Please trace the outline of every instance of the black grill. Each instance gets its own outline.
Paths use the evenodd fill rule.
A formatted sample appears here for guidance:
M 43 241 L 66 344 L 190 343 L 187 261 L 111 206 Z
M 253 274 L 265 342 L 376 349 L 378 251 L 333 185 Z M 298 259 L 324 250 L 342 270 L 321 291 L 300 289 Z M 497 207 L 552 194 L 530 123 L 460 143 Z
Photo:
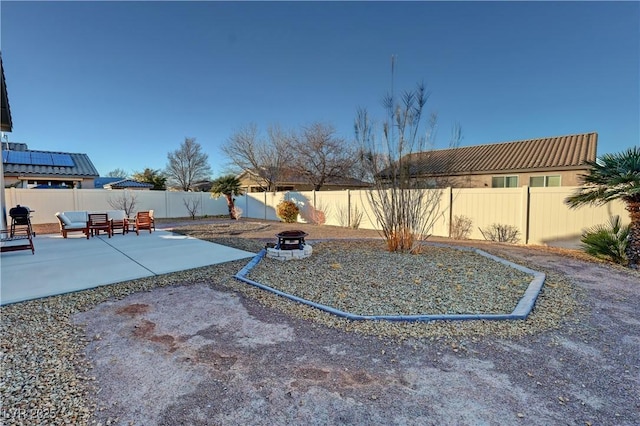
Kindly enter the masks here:
M 30 215 L 31 211 L 28 207 L 18 205 L 10 209 L 9 214 L 11 218 L 11 223 L 10 234 L 13 239 L 17 227 L 25 227 L 29 234 L 35 237 L 35 233 L 33 232 L 30 219 Z

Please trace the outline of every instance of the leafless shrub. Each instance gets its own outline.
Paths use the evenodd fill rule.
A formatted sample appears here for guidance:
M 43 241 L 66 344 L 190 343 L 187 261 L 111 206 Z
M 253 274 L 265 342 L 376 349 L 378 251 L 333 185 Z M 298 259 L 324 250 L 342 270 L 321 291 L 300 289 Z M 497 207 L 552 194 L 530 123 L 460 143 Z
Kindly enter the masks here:
M 515 227 L 510 225 L 500 224 L 492 224 L 492 225 L 484 229 L 479 228 L 479 229 L 485 240 L 491 241 L 513 243 L 517 243 L 519 240 L 519 230 Z
M 451 226 L 451 238 L 458 240 L 468 239 L 471 232 L 472 223 L 471 219 L 463 215 L 454 215 Z
M 110 196 L 108 199 L 108 204 L 115 210 L 124 210 L 127 217 L 132 217 L 136 207 L 137 199 L 136 195 L 126 190 L 122 190 L 120 194 L 116 196 Z
M 344 227 L 349 227 L 353 229 L 359 229 L 363 216 L 363 212 L 358 209 L 357 205 L 355 205 L 351 208 L 342 204 L 337 204 L 336 206 L 339 226 Z
M 198 211 L 201 203 L 201 200 L 198 198 L 183 198 L 183 202 L 192 220 L 195 220 Z
M 365 191 L 375 220 L 380 227 L 390 251 L 414 253 L 418 251 L 421 241 L 428 238 L 440 211 L 442 189 L 433 185 L 430 178 L 421 176 L 419 171 L 421 167 L 420 160 L 432 145 L 436 130 L 437 117 L 435 113 L 431 114 L 424 132 L 422 128 L 423 109 L 430 95 L 420 83 L 415 90 L 403 92 L 398 100 L 392 91 L 384 100 L 384 105 L 387 111 L 387 118 L 382 124 L 381 144 L 374 138 L 372 123 L 366 110 L 359 110 L 355 123 L 356 136 L 362 147 L 360 160 L 364 167 L 374 179 L 372 189 Z M 457 146 L 461 138 L 460 127 L 454 127 L 449 147 Z
M 304 207 L 300 209 L 300 214 L 303 219 L 308 222 L 317 225 L 322 225 L 326 223 L 326 219 L 329 214 L 329 207 L 324 205 L 323 203 L 318 203 L 316 207 L 310 204 L 312 203 L 307 203 Z

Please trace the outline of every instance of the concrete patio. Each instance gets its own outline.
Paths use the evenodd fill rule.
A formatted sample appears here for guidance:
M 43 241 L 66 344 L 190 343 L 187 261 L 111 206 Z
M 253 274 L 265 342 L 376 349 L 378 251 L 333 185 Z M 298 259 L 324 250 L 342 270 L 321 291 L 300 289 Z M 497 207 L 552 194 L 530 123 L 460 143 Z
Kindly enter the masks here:
M 87 239 L 82 233 L 70 234 L 66 240 L 59 234 L 38 235 L 34 238 L 35 254 L 28 250 L 2 253 L 0 260 L 0 301 L 2 305 L 33 299 L 82 290 L 125 281 L 253 257 L 256 254 L 162 230 L 157 230 L 152 233 L 142 232 L 138 237 L 135 233 L 117 234 L 109 238 L 105 234 Z

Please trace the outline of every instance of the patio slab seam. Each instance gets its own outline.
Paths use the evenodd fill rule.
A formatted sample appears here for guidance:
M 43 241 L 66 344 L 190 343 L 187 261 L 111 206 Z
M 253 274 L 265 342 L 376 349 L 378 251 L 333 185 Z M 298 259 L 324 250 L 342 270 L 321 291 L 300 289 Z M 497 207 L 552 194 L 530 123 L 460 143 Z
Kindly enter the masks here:
M 138 261 L 129 255 L 112 244 L 109 243 L 106 239 L 101 236 L 98 236 L 99 239 L 113 249 L 127 258 L 149 272 L 152 276 L 157 276 L 158 274 L 152 270 L 148 268 Z
M 508 314 L 435 314 L 413 315 L 361 315 L 343 311 L 330 306 L 311 301 L 292 294 L 281 291 L 269 286 L 250 279 L 247 276 L 250 272 L 266 255 L 266 249 L 262 249 L 252 260 L 233 276 L 240 281 L 296 302 L 301 303 L 349 320 L 358 320 L 423 322 L 440 320 L 451 321 L 478 320 L 525 320 L 531 312 L 539 294 L 543 287 L 546 277 L 544 273 L 533 270 L 490 254 L 480 249 L 450 245 L 439 243 L 424 243 L 429 245 L 452 248 L 460 250 L 473 252 L 533 276 L 532 280 L 512 312 Z

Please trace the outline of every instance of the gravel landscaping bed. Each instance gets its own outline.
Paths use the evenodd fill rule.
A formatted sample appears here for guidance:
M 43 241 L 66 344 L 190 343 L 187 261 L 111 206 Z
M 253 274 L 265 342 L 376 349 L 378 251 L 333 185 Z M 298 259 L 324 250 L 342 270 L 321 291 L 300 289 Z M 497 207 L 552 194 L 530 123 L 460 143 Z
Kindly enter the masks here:
M 597 374 L 597 366 L 585 366 L 584 361 L 608 352 L 606 369 L 620 370 L 626 378 L 638 373 L 637 356 L 625 348 L 638 347 L 635 335 L 623 336 L 625 330 L 610 319 L 598 320 L 601 311 L 614 312 L 609 293 L 577 286 L 569 273 L 554 266 L 565 264 L 559 254 L 549 255 L 552 261 L 527 264 L 533 250 L 522 248 L 514 250 L 504 245 L 482 249 L 548 274 L 531 316 L 524 321 L 402 322 L 370 321 L 349 321 L 242 283 L 232 278 L 247 262 L 241 261 L 126 282 L 90 290 L 1 307 L 0 328 L 0 395 L 4 424 L 89 424 L 94 421 L 119 423 L 110 408 L 101 403 L 100 380 L 107 380 L 94 372 L 95 364 L 86 357 L 86 347 L 100 345 L 101 335 L 87 335 L 85 326 L 74 321 L 74 317 L 104 304 L 147 293 L 163 287 L 198 288 L 204 285 L 212 290 L 239 296 L 250 308 L 251 317 L 290 319 L 322 338 L 335 332 L 322 331 L 327 327 L 339 334 L 331 337 L 331 341 L 346 347 L 358 336 L 375 336 L 383 345 L 382 356 L 411 362 L 421 353 L 429 353 L 433 360 L 428 363 L 435 369 L 442 352 L 471 357 L 495 352 L 505 366 L 511 362 L 509 352 L 535 355 L 528 366 L 515 367 L 518 371 L 508 373 L 516 383 L 521 372 L 526 383 L 529 375 L 552 404 L 569 408 L 573 401 L 560 392 L 564 383 L 575 385 L 570 376 L 594 369 L 593 385 L 585 381 L 588 392 L 615 399 L 614 404 L 593 403 L 586 417 L 579 415 L 584 407 L 572 406 L 568 419 L 598 419 L 605 424 L 632 424 L 632 413 L 640 402 L 628 396 L 638 389 L 631 378 L 618 388 L 626 389 L 623 394 L 606 391 L 613 383 L 601 384 L 607 374 Z M 406 314 L 429 313 L 510 312 L 530 280 L 530 276 L 470 253 L 430 247 L 424 254 L 401 256 L 384 252 L 377 241 L 332 241 L 312 242 L 313 256 L 303 261 L 282 262 L 265 259 L 252 271 L 251 278 L 338 308 L 362 313 Z M 256 253 L 283 228 L 263 223 L 242 223 L 240 227 L 217 222 L 210 224 L 192 224 L 174 231 Z M 559 369 L 535 364 L 549 356 L 556 362 L 563 362 L 562 344 L 589 355 L 565 367 L 573 371 L 565 376 Z M 338 229 L 327 230 L 346 238 L 357 238 L 360 234 Z M 366 337 L 358 337 L 359 345 L 377 345 Z M 519 412 L 506 423 L 525 417 Z M 630 317 L 627 330 L 637 328 Z M 600 345 L 595 350 L 577 345 Z M 601 266 L 603 273 L 616 270 Z M 603 298 L 606 302 L 594 302 L 594 297 Z M 322 238 L 318 230 L 310 235 Z M 546 419 L 558 419 L 559 413 Z M 181 424 L 209 424 L 188 422 Z
M 512 312 L 532 280 L 532 276 L 472 252 L 443 247 L 425 246 L 420 254 L 410 255 L 387 252 L 383 243 L 358 241 L 342 242 L 333 241 L 313 244 L 313 255 L 306 259 L 291 261 L 282 261 L 265 258 L 249 273 L 248 278 L 289 294 L 346 312 L 361 315 L 485 314 L 507 314 Z

